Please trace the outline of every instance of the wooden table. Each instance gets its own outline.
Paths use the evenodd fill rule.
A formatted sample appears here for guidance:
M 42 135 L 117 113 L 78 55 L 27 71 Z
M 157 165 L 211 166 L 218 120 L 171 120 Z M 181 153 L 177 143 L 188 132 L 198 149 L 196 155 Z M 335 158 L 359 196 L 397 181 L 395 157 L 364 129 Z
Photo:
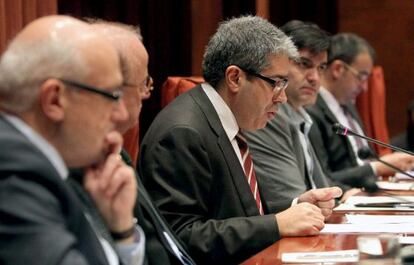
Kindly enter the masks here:
M 317 236 L 283 238 L 277 242 L 255 255 L 242 263 L 240 265 L 274 265 L 283 264 L 281 261 L 281 257 L 282 253 L 295 252 L 303 252 L 307 251 L 311 252 L 318 251 L 331 251 L 342 250 L 357 249 L 356 241 L 357 237 L 363 235 L 362 233 L 346 234 L 341 233 L 337 234 L 325 234 Z M 366 214 L 375 214 L 390 215 L 394 214 L 405 215 L 414 215 L 414 212 L 382 211 L 371 211 L 367 212 L 359 211 L 353 213 Z M 345 220 L 345 214 L 350 212 L 334 212 L 327 222 L 328 223 L 343 223 Z M 408 192 L 392 192 L 396 195 L 413 195 L 413 191 Z M 386 195 L 383 193 L 378 193 L 374 195 Z

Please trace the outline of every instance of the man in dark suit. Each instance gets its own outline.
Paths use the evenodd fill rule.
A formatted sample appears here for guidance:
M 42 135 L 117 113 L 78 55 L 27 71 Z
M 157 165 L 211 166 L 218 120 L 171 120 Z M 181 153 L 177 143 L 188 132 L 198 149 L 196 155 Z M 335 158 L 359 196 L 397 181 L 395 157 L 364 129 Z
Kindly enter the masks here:
M 333 124 L 340 123 L 358 133 L 364 134 L 362 123 L 354 105 L 355 98 L 363 91 L 367 89 L 367 82 L 372 70 L 375 57 L 375 52 L 366 40 L 354 34 L 342 33 L 332 37 L 331 46 L 328 52 L 328 67 L 322 77 L 322 86 L 315 105 L 308 109 L 318 130 L 310 133 L 310 139 L 321 162 L 333 178 L 353 187 L 363 187 L 372 190 L 376 189 L 376 176 L 394 174 L 393 170 L 378 162 L 374 161 L 368 163 L 358 158 L 358 151 L 363 148 L 370 148 L 365 140 L 355 137 L 337 136 L 332 129 Z M 400 153 L 394 153 L 380 158 L 402 169 L 409 169 L 413 162 L 413 157 Z
M 122 68 L 124 101 L 130 118 L 117 124 L 117 130 L 122 134 L 137 125 L 140 113 L 142 101 L 142 95 L 149 98 L 150 88 L 152 85 L 151 79 L 148 73 L 148 54 L 142 42 L 142 37 L 139 29 L 132 26 L 119 23 L 97 21 L 93 25 L 97 30 L 106 36 L 116 49 L 120 55 Z M 195 264 L 188 255 L 187 251 L 177 238 L 152 202 L 150 196 L 143 185 L 141 179 L 137 175 L 138 190 L 139 190 L 134 212 L 139 224 L 145 233 L 146 242 L 145 257 L 146 264 L 157 264 L 161 265 L 176 264 Z M 124 160 L 127 164 L 132 165 L 132 162 L 127 152 L 123 150 L 121 154 Z
M 114 128 L 128 117 L 119 87 L 122 81 L 118 55 L 115 49 L 89 25 L 73 18 L 62 16 L 50 16 L 36 20 L 23 29 L 10 44 L 0 60 L 0 144 L 3 148 L 0 157 L 0 263 L 13 265 L 38 264 L 142 264 L 145 240 L 142 230 L 134 224 L 133 211 L 137 193 L 136 180 L 132 169 L 124 164 L 120 158 L 119 152 L 122 145 L 122 137 Z M 68 167 L 84 168 L 83 185 L 87 192 L 81 199 L 68 173 Z
M 257 176 L 260 180 L 262 198 L 269 210 L 279 209 L 279 204 L 283 201 L 289 200 L 293 201 L 301 194 L 310 189 L 328 187 L 332 185 L 340 185 L 344 191 L 350 188 L 338 182 L 333 184 L 325 173 L 316 156 L 314 149 L 310 143 L 308 135 L 312 125 L 312 119 L 306 112 L 304 107 L 315 103 L 320 84 L 320 76 L 327 66 L 327 52 L 330 42 L 329 34 L 312 23 L 293 20 L 283 25 L 280 29 L 291 38 L 298 50 L 300 56 L 299 60 L 289 73 L 289 84 L 286 89 L 287 103 L 279 107 L 277 116 L 268 122 L 265 128 L 245 134 L 253 157 Z
M 205 53 L 203 63 L 203 75 L 207 82 L 180 96 L 160 112 L 149 129 L 142 143 L 138 168 L 146 186 L 161 212 L 188 248 L 192 257 L 200 264 L 236 264 L 270 245 L 283 236 L 300 236 L 317 234 L 324 225 L 324 214 L 329 215 L 334 204 L 333 198 L 342 194 L 339 188 L 312 191 L 301 195 L 298 204 L 280 213 L 269 212 L 263 206 L 260 199 L 260 180 L 255 178 L 253 165 L 241 131 L 253 130 L 264 127 L 269 119 L 273 117 L 277 110 L 277 104 L 284 101 L 290 60 L 297 57 L 297 50 L 287 36 L 268 22 L 258 17 L 249 16 L 232 19 L 221 24 L 218 30 L 210 40 Z M 291 202 L 287 202 L 282 208 L 288 208 Z

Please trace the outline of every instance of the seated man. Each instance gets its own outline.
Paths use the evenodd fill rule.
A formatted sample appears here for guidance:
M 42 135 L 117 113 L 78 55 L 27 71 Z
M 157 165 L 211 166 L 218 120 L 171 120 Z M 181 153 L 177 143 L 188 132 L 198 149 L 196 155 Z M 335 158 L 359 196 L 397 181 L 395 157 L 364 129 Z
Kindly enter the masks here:
M 121 60 L 123 80 L 123 96 L 127 110 L 130 118 L 117 124 L 117 129 L 122 135 L 129 129 L 137 125 L 140 113 L 142 101 L 144 94 L 148 96 L 151 90 L 152 81 L 148 73 L 148 54 L 142 42 L 142 37 L 138 28 L 119 23 L 113 23 L 101 21 L 96 21 L 93 25 L 98 31 L 105 35 L 118 51 Z M 146 241 L 145 257 L 148 264 L 157 264 L 161 265 L 176 264 L 195 264 L 188 255 L 186 250 L 161 216 L 142 183 L 141 179 L 137 175 L 137 181 L 139 189 L 137 201 L 134 212 L 139 224 L 144 229 Z M 128 154 L 123 150 L 121 153 L 125 161 L 129 164 L 132 162 Z
M 290 37 L 299 50 L 300 60 L 292 69 L 289 76 L 289 84 L 286 89 L 287 103 L 279 106 L 277 116 L 268 122 L 265 128 L 246 134 L 256 170 L 256 174 L 261 186 L 262 201 L 270 211 L 280 211 L 286 201 L 292 201 L 301 194 L 311 189 L 327 187 L 331 186 L 331 182 L 322 169 L 308 138 L 309 131 L 312 126 L 312 120 L 303 107 L 315 103 L 320 84 L 320 74 L 326 69 L 327 59 L 327 52 L 330 42 L 328 34 L 314 24 L 295 20 L 289 22 L 280 28 L 284 33 Z M 342 184 L 343 188 L 348 188 Z
M 132 169 L 124 164 L 120 158 L 119 153 L 122 143 L 122 136 L 114 130 L 118 123 L 125 121 L 128 117 L 119 87 L 122 83 L 118 54 L 111 44 L 89 25 L 73 18 L 62 16 L 51 16 L 36 20 L 23 29 L 10 44 L 0 60 L 0 143 L 3 150 L 0 154 L 0 260 L 2 264 L 12 265 L 35 264 L 121 264 L 142 264 L 145 239 L 144 235 L 134 223 L 133 209 L 137 193 L 136 180 Z M 80 194 L 73 181 L 68 176 L 68 167 L 84 168 L 83 185 L 87 193 Z M 85 198 L 90 200 L 88 207 L 84 203 Z
M 278 103 L 284 102 L 284 92 L 291 63 L 290 59 L 296 59 L 298 54 L 296 48 L 288 37 L 274 26 L 262 18 L 248 16 L 233 19 L 222 23 L 209 42 L 203 60 L 203 75 L 207 82 L 179 96 L 160 112 L 149 129 L 142 143 L 138 169 L 146 187 L 162 213 L 174 230 L 187 246 L 191 255 L 198 264 L 236 264 L 270 245 L 284 236 L 301 236 L 318 234 L 323 227 L 325 215 L 329 215 L 334 204 L 333 198 L 341 195 L 341 191 L 338 187 L 311 191 L 301 195 L 298 204 L 280 213 L 271 212 L 261 206 L 260 187 L 257 183 L 251 158 L 241 131 L 248 131 L 263 128 L 276 113 Z
M 375 182 L 378 176 L 394 174 L 394 170 L 377 161 L 369 162 L 361 160 L 358 156 L 358 150 L 369 148 L 368 143 L 363 139 L 356 137 L 348 137 L 336 135 L 332 128 L 332 124 L 339 123 L 360 134 L 364 134 L 362 123 L 354 105 L 355 98 L 367 88 L 368 79 L 371 73 L 375 57 L 375 51 L 367 41 L 357 35 L 348 33 L 335 34 L 331 39 L 331 44 L 328 54 L 328 69 L 323 73 L 321 81 L 322 85 L 316 103 L 308 109 L 318 133 L 310 132 L 310 139 L 318 157 L 321 163 L 332 178 L 345 184 L 355 187 L 363 187 L 375 189 Z M 404 170 L 411 169 L 414 158 L 406 154 L 397 152 L 381 157 L 381 159 Z

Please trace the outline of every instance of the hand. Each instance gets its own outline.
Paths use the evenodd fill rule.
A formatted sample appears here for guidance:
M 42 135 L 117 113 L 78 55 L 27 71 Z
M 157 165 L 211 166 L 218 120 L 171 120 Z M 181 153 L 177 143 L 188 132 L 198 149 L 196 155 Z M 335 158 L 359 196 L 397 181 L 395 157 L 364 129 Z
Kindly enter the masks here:
M 388 154 L 381 157 L 380 159 L 393 165 L 399 168 L 404 171 L 410 170 L 413 168 L 414 164 L 414 157 L 410 155 L 403 153 L 399 152 L 395 152 L 395 153 Z M 372 163 L 374 167 L 375 167 L 377 175 L 382 176 L 392 175 L 396 172 L 395 171 L 389 167 L 377 161 L 373 162 Z
M 331 187 L 327 188 L 316 189 L 310 190 L 300 195 L 298 199 L 298 203 L 303 202 L 307 202 L 315 205 L 320 208 L 323 215 L 326 219 L 332 214 L 332 210 L 335 205 L 334 199 L 340 197 L 342 194 L 342 190 L 338 187 Z
M 342 197 L 341 196 L 340 202 L 343 203 L 350 197 L 355 195 L 361 192 L 362 192 L 362 190 L 358 188 L 354 188 L 347 190 Z
M 324 217 L 321 212 L 321 209 L 312 204 L 304 202 L 295 205 L 275 215 L 276 221 L 278 225 L 280 235 L 283 237 L 292 236 L 300 236 L 317 235 L 324 226 Z
M 97 206 L 98 210 L 102 215 L 110 231 L 117 232 L 125 231 L 133 226 L 133 209 L 137 194 L 137 187 L 135 175 L 133 169 L 126 165 L 119 154 L 120 147 L 122 144 L 122 136 L 116 132 L 111 132 L 107 137 L 110 152 L 105 160 L 98 165 L 85 169 L 84 187 L 91 196 Z

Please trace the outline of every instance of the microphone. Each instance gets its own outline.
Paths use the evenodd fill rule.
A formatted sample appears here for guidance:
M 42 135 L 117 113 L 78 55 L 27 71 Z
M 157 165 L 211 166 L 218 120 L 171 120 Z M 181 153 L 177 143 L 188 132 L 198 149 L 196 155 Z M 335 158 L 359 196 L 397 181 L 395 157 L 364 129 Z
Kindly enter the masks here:
M 411 178 L 414 178 L 414 176 L 393 165 L 383 160 L 374 153 L 370 148 L 366 147 L 363 147 L 358 150 L 358 157 L 363 160 L 368 159 L 374 159 L 384 164 L 398 172 Z
M 354 136 L 362 138 L 368 141 L 369 142 L 377 144 L 388 148 L 392 150 L 397 151 L 408 154 L 414 157 L 414 153 L 404 149 L 388 144 L 387 144 L 375 139 L 359 134 L 353 131 L 339 123 L 335 123 L 332 127 L 332 129 L 336 134 L 346 136 Z

